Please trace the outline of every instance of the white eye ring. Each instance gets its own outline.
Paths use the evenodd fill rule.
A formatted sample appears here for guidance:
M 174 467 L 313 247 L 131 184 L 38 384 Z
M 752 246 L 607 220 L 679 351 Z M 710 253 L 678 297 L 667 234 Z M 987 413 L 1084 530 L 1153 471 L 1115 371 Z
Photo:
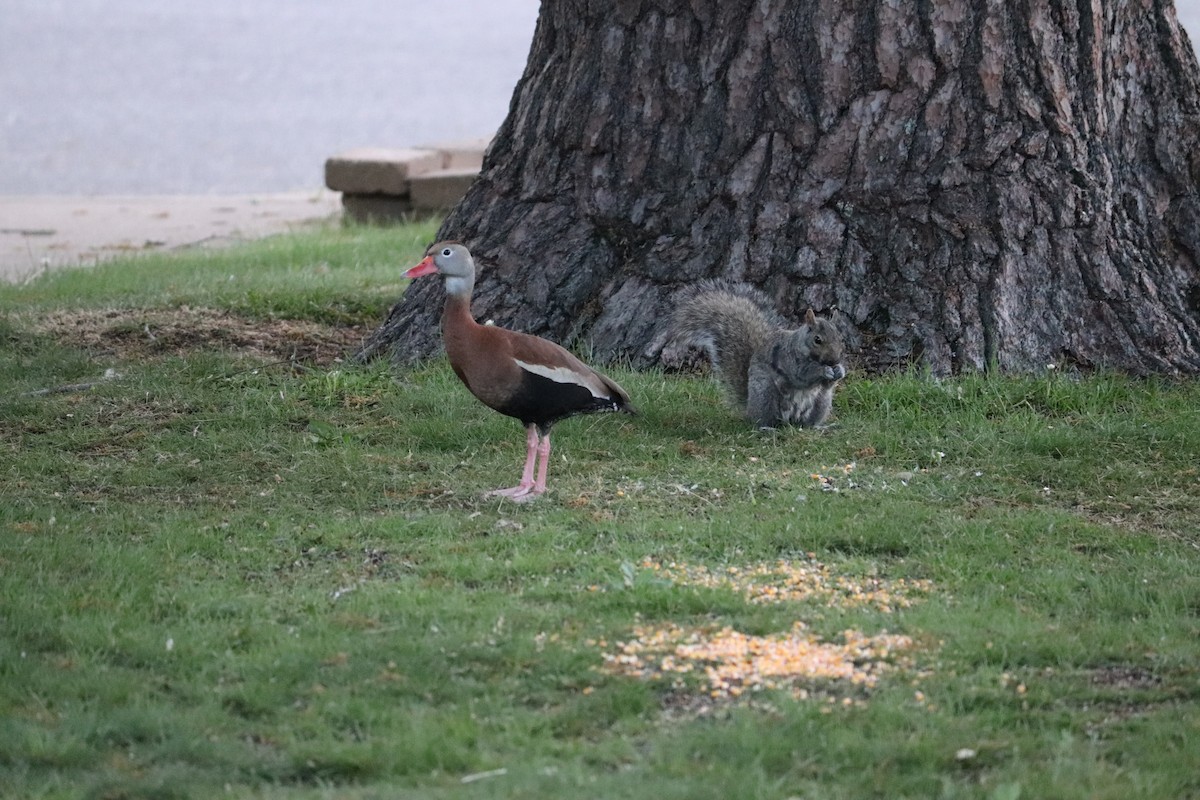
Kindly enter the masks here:
M 452 250 L 449 248 L 444 248 L 441 252 L 442 257 L 448 257 L 452 255 Z

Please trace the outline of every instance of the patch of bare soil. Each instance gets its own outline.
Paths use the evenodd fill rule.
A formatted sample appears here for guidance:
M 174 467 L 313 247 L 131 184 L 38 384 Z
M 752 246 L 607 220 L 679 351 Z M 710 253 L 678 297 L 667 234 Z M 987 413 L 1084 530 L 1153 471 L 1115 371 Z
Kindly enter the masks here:
M 1091 676 L 1091 682 L 1096 685 L 1124 689 L 1148 689 L 1157 688 L 1162 685 L 1162 678 L 1143 668 L 1130 666 L 1116 665 L 1095 669 Z
M 326 366 L 342 358 L 361 342 L 367 331 L 361 326 L 334 327 L 309 321 L 249 319 L 223 310 L 182 307 L 177 309 L 125 309 L 79 310 L 57 312 L 34 322 L 34 327 L 53 336 L 65 345 L 85 348 L 99 356 L 128 360 L 157 355 L 182 355 L 199 350 L 220 350 L 263 361 L 285 360 Z
M 1109 695 L 1092 701 L 1086 705 L 1104 713 L 1104 717 L 1088 725 L 1089 732 L 1100 732 L 1112 725 L 1153 712 L 1158 709 L 1176 705 L 1178 692 L 1172 688 L 1163 677 L 1141 667 L 1126 665 L 1111 665 L 1091 670 L 1088 679 L 1093 686 L 1117 691 Z

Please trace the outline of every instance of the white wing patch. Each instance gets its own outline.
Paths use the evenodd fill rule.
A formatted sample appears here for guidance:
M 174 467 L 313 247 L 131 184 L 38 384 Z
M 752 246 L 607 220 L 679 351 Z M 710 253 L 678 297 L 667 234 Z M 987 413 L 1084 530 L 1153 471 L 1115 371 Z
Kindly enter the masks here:
M 552 367 L 541 364 L 533 364 L 513 359 L 521 368 L 529 372 L 548 379 L 557 383 L 577 385 L 587 389 L 597 398 L 610 398 L 610 393 L 603 383 L 590 374 L 584 375 L 565 367 Z

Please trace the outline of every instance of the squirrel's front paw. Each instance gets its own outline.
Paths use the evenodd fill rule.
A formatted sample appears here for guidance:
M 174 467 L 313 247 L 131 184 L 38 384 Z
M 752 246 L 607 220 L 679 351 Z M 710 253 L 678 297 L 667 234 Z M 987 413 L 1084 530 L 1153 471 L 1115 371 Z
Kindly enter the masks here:
M 840 363 L 830 366 L 826 366 L 824 372 L 825 379 L 832 382 L 839 380 L 845 376 L 846 372 L 844 367 Z

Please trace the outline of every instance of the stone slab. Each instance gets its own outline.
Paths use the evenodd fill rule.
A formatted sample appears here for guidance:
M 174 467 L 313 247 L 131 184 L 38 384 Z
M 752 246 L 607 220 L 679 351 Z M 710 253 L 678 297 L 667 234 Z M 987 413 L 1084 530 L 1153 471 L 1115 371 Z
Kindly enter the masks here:
M 443 168 L 445 156 L 436 150 L 409 148 L 357 148 L 329 157 L 325 163 L 325 185 L 332 190 L 357 195 L 381 194 L 402 197 L 408 195 L 410 178 L 416 175 Z
M 479 137 L 418 146 L 419 149 L 438 151 L 442 156 L 441 169 L 472 169 L 479 170 L 482 166 L 484 154 L 491 142 L 491 138 Z
M 388 224 L 412 220 L 414 210 L 412 201 L 407 197 L 399 197 L 375 194 L 369 195 L 342 194 L 342 203 L 346 217 L 355 222 L 363 224 Z
M 445 211 L 454 207 L 461 199 L 479 174 L 478 169 L 447 169 L 428 172 L 418 176 L 414 176 L 410 182 L 410 196 L 414 209 L 418 211 Z

